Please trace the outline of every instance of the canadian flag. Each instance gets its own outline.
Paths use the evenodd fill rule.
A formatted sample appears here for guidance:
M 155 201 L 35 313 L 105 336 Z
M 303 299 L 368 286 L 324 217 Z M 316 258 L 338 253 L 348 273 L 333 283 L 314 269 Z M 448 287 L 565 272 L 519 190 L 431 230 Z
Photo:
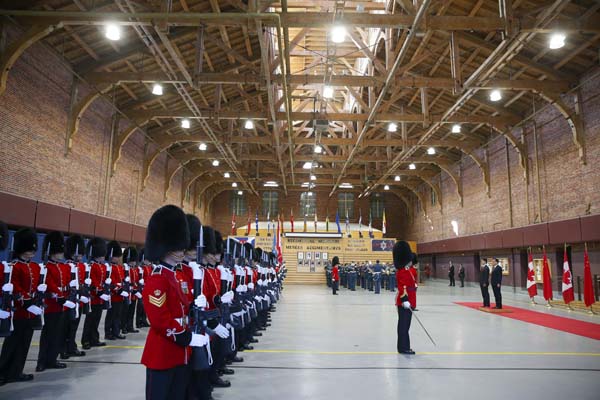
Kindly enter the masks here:
M 572 278 L 567 255 L 566 248 L 565 246 L 564 255 L 563 269 L 562 288 L 562 293 L 565 304 L 569 304 L 570 302 L 574 301 L 574 291 L 572 282 Z
M 528 262 L 527 287 L 527 289 L 530 297 L 532 298 L 537 295 L 537 286 L 535 280 L 535 273 L 534 269 L 532 253 L 531 252 L 529 253 Z

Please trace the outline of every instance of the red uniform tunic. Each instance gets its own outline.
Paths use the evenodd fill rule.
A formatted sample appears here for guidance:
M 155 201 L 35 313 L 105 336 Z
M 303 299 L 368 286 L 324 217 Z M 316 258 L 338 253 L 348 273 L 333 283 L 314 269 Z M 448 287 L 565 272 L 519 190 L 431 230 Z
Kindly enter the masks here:
M 178 282 L 183 293 L 188 301 L 190 305 L 194 298 L 193 293 L 193 272 L 191 267 L 186 264 L 182 264 L 181 269 L 177 269 L 175 274 Z
M 418 286 L 417 279 L 418 273 L 417 269 L 413 266 L 409 269 L 410 271 L 412 276 L 415 284 L 414 285 L 414 289 L 409 290 L 415 292 L 414 300 L 414 304 L 411 302 L 412 307 L 415 308 L 417 307 L 416 297 L 416 293 Z
M 406 294 L 410 303 L 412 308 L 416 308 L 416 285 L 415 280 L 410 270 L 405 268 L 402 268 L 396 271 L 396 276 L 398 291 L 396 298 L 396 305 L 400 307 L 403 301 L 402 299 Z
M 339 269 L 337 265 L 335 265 L 332 270 L 332 279 L 336 281 L 339 281 Z
M 63 305 L 68 298 L 69 290 L 69 284 L 71 276 L 71 269 L 69 265 L 65 263 L 48 262 L 46 265 L 47 271 L 46 281 L 47 287 L 46 296 L 46 306 L 45 313 L 53 313 L 62 312 L 64 308 Z
M 107 268 L 105 264 L 101 263 L 93 262 L 91 266 L 90 274 L 90 278 L 92 282 L 90 291 L 92 296 L 91 305 L 99 305 L 104 304 L 104 301 L 99 297 L 102 293 L 104 284 L 107 277 Z
M 214 268 L 204 268 L 204 279 L 202 285 L 202 294 L 206 297 L 208 304 L 207 310 L 213 310 L 217 308 L 215 304 L 215 300 L 216 296 L 220 295 L 221 289 L 221 273 L 218 269 Z
M 131 288 L 131 292 L 130 296 L 131 300 L 135 300 L 136 299 L 133 295 L 134 292 L 138 290 L 139 285 L 138 283 L 140 278 L 139 274 L 138 269 L 137 267 L 130 267 L 129 269 L 129 273 Z
M 180 285 L 175 276 L 175 272 L 164 266 L 158 266 L 150 276 L 146 278 L 143 293 L 143 301 L 145 310 L 151 325 L 142 356 L 141 363 L 151 369 L 164 370 L 187 364 L 191 353 L 188 345 L 191 339 L 191 334 L 187 329 L 186 318 L 190 309 L 187 300 L 181 289 Z
M 11 281 L 13 285 L 13 293 L 15 300 L 15 309 L 14 318 L 22 320 L 35 318 L 35 315 L 27 311 L 27 309 L 34 297 L 37 287 L 40 282 L 40 265 L 34 262 L 26 263 L 22 261 L 18 261 L 13 264 L 13 269 Z
M 123 266 L 116 264 L 112 264 L 111 279 L 111 289 L 112 287 L 111 294 L 111 302 L 116 303 L 123 302 L 124 298 L 120 294 L 122 291 L 122 286 L 125 276 L 125 271 Z

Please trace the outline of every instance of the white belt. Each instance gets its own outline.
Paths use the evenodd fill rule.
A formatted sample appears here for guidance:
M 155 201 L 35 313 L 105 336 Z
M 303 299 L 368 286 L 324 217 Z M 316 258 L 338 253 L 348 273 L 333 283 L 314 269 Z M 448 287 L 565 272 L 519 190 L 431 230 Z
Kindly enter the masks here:
M 188 324 L 188 316 L 180 318 L 175 318 L 175 322 L 176 320 L 180 325 L 184 326 Z

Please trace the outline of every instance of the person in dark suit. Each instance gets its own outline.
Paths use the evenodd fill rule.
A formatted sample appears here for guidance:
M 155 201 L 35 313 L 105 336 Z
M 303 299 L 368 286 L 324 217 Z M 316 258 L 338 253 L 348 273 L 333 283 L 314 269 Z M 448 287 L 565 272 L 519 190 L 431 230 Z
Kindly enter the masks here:
M 448 275 L 450 282 L 449 286 L 455 286 L 455 269 L 453 263 L 452 265 L 452 261 L 450 261 L 450 265 Z
M 481 268 L 480 279 L 480 286 L 483 298 L 483 307 L 490 307 L 489 287 L 489 280 L 490 270 L 488 264 L 487 259 L 483 259 L 484 264 Z
M 501 289 L 502 275 L 503 269 L 497 258 L 492 260 L 493 268 L 491 276 L 491 283 L 495 299 L 495 309 L 502 309 L 502 300 Z
M 464 287 L 465 271 L 464 266 L 461 264 L 460 263 L 459 269 L 458 276 L 460 280 L 461 284 L 461 287 Z

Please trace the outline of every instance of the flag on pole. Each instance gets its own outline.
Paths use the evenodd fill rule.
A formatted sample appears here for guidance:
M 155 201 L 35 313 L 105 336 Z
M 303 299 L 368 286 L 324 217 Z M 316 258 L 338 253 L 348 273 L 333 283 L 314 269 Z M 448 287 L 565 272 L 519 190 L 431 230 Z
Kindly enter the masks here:
M 255 223 L 256 233 L 257 237 L 259 233 L 259 225 L 258 210 L 256 210 L 255 219 Z
M 339 215 L 339 210 L 337 210 L 336 213 L 336 222 L 338 233 L 339 234 L 341 234 L 341 229 Z
M 274 232 L 273 237 L 272 247 L 271 251 L 275 253 L 276 253 L 277 242 L 277 238 L 278 228 L 276 230 L 275 226 L 275 222 L 273 220 L 273 228 Z
M 350 223 L 348 214 L 348 210 L 346 208 L 346 215 L 345 226 L 345 230 L 347 235 L 350 235 Z
M 283 225 L 281 221 L 281 218 L 279 218 L 277 228 L 277 236 L 276 234 L 277 239 L 276 246 L 276 250 L 277 260 L 279 264 L 282 264 L 283 258 L 282 259 L 281 240 L 281 236 L 280 225 Z
M 562 290 L 563 299 L 566 305 L 570 303 L 570 302 L 574 301 L 574 290 L 572 281 L 572 277 L 569 265 L 567 253 L 566 248 L 566 243 L 564 247 L 563 266 Z
M 587 244 L 585 245 L 584 260 L 584 302 L 587 307 L 591 307 L 595 302 L 591 269 L 587 248 Z
M 537 296 L 537 286 L 535 280 L 535 274 L 533 262 L 533 259 L 531 251 L 529 251 L 528 260 L 528 264 L 527 285 L 527 289 L 530 297 L 533 298 L 536 294 Z
M 290 219 L 291 225 L 291 231 L 293 234 L 294 230 L 294 222 L 293 209 L 291 209 Z
M 317 226 L 318 220 L 316 211 L 315 209 L 314 222 L 314 232 L 317 232 Z
M 362 237 L 362 211 L 359 207 L 359 225 L 358 229 L 359 233 L 359 237 Z
M 382 229 L 383 236 L 384 234 L 385 236 L 387 229 L 386 222 L 385 209 L 383 209 Z
M 270 236 L 271 221 L 270 218 L 270 211 L 268 211 L 267 217 L 267 221 L 268 225 L 267 226 L 268 230 L 267 228 L 267 236 Z
M 369 216 L 369 227 L 368 225 L 369 237 L 372 238 L 373 238 L 372 221 L 372 212 L 370 209 Z
M 303 232 L 307 232 L 307 215 L 305 211 L 304 215 L 303 224 Z
M 284 225 L 283 221 L 285 220 L 285 215 L 279 215 L 278 213 L 278 218 L 281 225 L 281 232 L 282 234 L 285 233 Z
M 232 235 L 236 235 L 236 229 L 235 214 L 235 210 L 232 214 L 231 229 L 231 233 Z
M 326 232 L 329 232 L 329 221 L 328 214 L 327 212 L 326 219 Z
M 547 302 L 553 298 L 552 287 L 552 282 L 550 270 L 546 253 L 545 246 L 543 249 L 543 290 L 544 298 Z

